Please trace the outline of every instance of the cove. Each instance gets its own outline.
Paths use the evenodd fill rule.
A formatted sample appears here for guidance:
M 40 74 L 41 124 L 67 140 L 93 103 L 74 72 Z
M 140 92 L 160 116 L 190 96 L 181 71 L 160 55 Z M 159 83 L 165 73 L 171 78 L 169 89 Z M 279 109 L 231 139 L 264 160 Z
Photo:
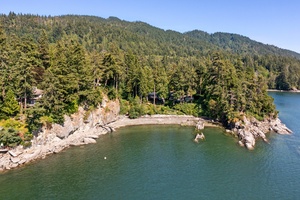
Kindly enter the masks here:
M 60 153 L 49 156 L 45 159 L 33 163 L 29 165 L 0 174 L 0 189 L 1 199 L 297 199 L 300 194 L 299 188 L 300 184 L 300 148 L 299 127 L 297 119 L 299 107 L 297 103 L 300 99 L 300 94 L 270 93 L 275 99 L 280 118 L 294 133 L 290 135 L 283 135 L 271 134 L 267 135 L 271 145 L 258 141 L 254 151 L 249 151 L 237 145 L 237 140 L 219 128 L 205 128 L 204 132 L 206 140 L 197 144 L 193 142 L 193 136 L 194 127 L 184 127 L 171 125 L 157 126 L 137 126 L 121 128 L 110 134 L 104 135 L 97 139 L 97 143 L 83 146 L 70 148 Z

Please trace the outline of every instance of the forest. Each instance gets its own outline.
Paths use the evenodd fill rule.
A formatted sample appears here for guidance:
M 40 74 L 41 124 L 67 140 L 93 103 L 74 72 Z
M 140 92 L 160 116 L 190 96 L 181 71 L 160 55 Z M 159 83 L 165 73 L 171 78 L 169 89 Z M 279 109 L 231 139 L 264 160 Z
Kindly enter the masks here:
M 198 116 L 205 116 L 218 121 L 229 127 L 244 115 L 256 117 L 259 121 L 267 117 L 276 117 L 277 112 L 272 99 L 267 93 L 267 89 L 290 90 L 300 88 L 300 57 L 298 53 L 253 41 L 246 37 L 234 34 L 224 33 L 209 34 L 198 30 L 185 33 L 159 29 L 143 22 L 127 22 L 114 17 L 106 19 L 98 17 L 70 15 L 53 17 L 24 14 L 16 14 L 12 12 L 7 15 L 0 15 L 0 142 L 2 146 L 29 145 L 34 133 L 43 125 L 49 126 L 53 123 L 63 123 L 63 116 L 77 112 L 79 105 L 88 111 L 96 108 L 101 102 L 104 95 L 120 101 L 122 114 L 126 114 L 133 118 L 146 114 L 186 114 Z M 42 97 L 37 97 L 37 91 L 42 91 Z

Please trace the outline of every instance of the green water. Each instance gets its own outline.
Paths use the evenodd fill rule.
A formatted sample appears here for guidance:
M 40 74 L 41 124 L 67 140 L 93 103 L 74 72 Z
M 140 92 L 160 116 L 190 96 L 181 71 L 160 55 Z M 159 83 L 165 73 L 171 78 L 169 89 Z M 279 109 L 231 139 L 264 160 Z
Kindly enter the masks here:
M 275 98 L 275 102 L 280 112 L 281 119 L 294 131 L 294 135 L 278 135 L 274 134 L 268 135 L 270 145 L 258 140 L 255 151 L 249 151 L 238 146 L 236 139 L 225 134 L 220 128 L 205 128 L 206 141 L 197 144 L 193 142 L 193 127 L 168 126 L 141 126 L 122 128 L 111 134 L 105 135 L 98 139 L 96 144 L 70 148 L 61 153 L 53 155 L 29 165 L 0 174 L 0 199 L 281 199 L 300 199 L 300 138 L 299 110 L 300 94 L 282 93 L 269 93 Z

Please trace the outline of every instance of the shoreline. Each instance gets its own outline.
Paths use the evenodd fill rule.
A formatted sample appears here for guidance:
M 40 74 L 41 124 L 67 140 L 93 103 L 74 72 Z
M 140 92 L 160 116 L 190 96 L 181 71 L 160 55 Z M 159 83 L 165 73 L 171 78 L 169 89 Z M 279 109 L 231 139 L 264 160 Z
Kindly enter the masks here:
M 222 128 L 221 124 L 214 123 L 209 120 L 200 117 L 196 117 L 189 115 L 164 115 L 159 114 L 155 115 L 145 115 L 135 119 L 131 119 L 126 116 L 119 116 L 119 118 L 115 121 L 108 124 L 106 126 L 116 129 L 123 127 L 131 126 L 148 125 L 171 125 L 192 126 L 196 126 L 200 121 L 206 127 L 218 127 Z
M 29 163 L 46 158 L 47 155 L 58 153 L 73 146 L 80 146 L 92 143 L 97 143 L 96 139 L 100 136 L 114 131 L 119 128 L 132 126 L 147 125 L 170 125 L 193 126 L 199 130 L 204 129 L 204 127 L 214 127 L 225 128 L 220 124 L 200 117 L 196 117 L 189 115 L 147 115 L 134 119 L 130 119 L 126 116 L 122 115 L 114 115 L 114 117 L 105 123 L 100 124 L 98 117 L 101 115 L 92 114 L 89 122 L 83 122 L 78 124 L 78 126 L 74 126 L 74 121 L 79 122 L 74 119 L 70 123 L 70 117 L 66 117 L 66 121 L 64 126 L 57 125 L 53 125 L 52 129 L 48 130 L 44 128 L 32 141 L 32 146 L 24 149 L 22 146 L 12 149 L 5 153 L 0 153 L 0 172 L 4 172 L 14 168 L 22 167 Z M 254 149 L 256 139 L 261 138 L 266 139 L 264 132 L 268 131 L 271 127 L 274 132 L 281 134 L 282 130 L 287 129 L 278 118 L 269 122 L 265 121 L 257 125 L 257 121 L 253 123 L 245 119 L 246 124 L 244 128 L 239 128 L 230 132 L 237 134 L 241 146 L 246 146 L 249 150 Z M 63 138 L 59 135 L 63 132 L 64 134 Z M 266 129 L 264 131 L 261 125 Z M 290 133 L 288 130 L 286 134 Z M 267 123 L 264 126 L 263 123 Z M 83 119 L 78 116 L 78 118 Z
M 168 125 L 195 126 L 200 123 L 204 126 L 209 127 L 222 127 L 222 126 L 199 117 L 197 117 L 186 115 L 148 115 L 140 117 L 136 119 L 130 119 L 126 116 L 120 115 L 115 116 L 113 120 L 110 120 L 102 125 L 99 124 L 99 119 L 92 113 L 90 122 L 86 123 L 81 123 L 79 126 L 75 127 L 70 123 L 70 117 L 66 117 L 65 124 L 66 125 L 62 126 L 55 124 L 50 130 L 43 128 L 39 134 L 32 139 L 32 146 L 28 148 L 24 148 L 21 146 L 9 150 L 5 153 L 0 153 L 0 173 L 16 168 L 22 167 L 29 163 L 31 163 L 47 157 L 47 155 L 58 153 L 73 146 L 80 146 L 92 143 L 97 143 L 96 139 L 100 136 L 114 131 L 119 128 L 128 126 L 149 125 Z M 61 136 L 61 132 L 63 132 L 65 136 Z
M 294 93 L 300 93 L 300 90 L 283 90 L 271 89 L 267 89 L 267 92 L 281 92 Z

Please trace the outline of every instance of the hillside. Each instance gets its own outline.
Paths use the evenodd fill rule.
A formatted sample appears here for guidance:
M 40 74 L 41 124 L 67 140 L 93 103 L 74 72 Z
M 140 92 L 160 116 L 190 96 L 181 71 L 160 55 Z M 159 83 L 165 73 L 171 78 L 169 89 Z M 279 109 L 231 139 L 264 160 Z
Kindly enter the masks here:
M 124 21 L 116 17 L 110 17 L 106 19 L 100 17 L 71 15 L 59 16 L 51 17 L 31 15 L 18 15 L 12 12 L 8 15 L 0 15 L 0 23 L 7 34 L 11 36 L 15 35 L 21 37 L 28 35 L 37 42 L 40 36 L 41 31 L 45 30 L 49 42 L 54 43 L 61 39 L 64 35 L 76 35 L 87 51 L 100 51 L 107 50 L 113 45 L 123 51 L 129 51 L 136 55 L 143 57 L 155 56 L 159 61 L 164 57 L 164 62 L 178 62 L 182 58 L 194 58 L 198 60 L 206 56 L 212 52 L 223 52 L 227 57 L 233 61 L 238 57 L 245 64 L 250 66 L 267 78 L 269 89 L 275 89 L 286 90 L 300 88 L 300 54 L 292 51 L 286 50 L 273 46 L 254 41 L 244 36 L 228 33 L 219 33 L 209 34 L 203 31 L 196 30 L 184 33 L 183 34 L 172 30 L 164 30 L 139 21 L 133 22 Z
M 73 34 L 78 36 L 80 41 L 88 51 L 99 50 L 97 51 L 107 50 L 110 43 L 124 51 L 129 51 L 136 55 L 145 56 L 160 56 L 173 61 L 177 62 L 179 58 L 194 57 L 198 59 L 212 52 L 222 52 L 235 61 L 236 57 L 240 57 L 242 62 L 247 63 L 256 70 L 263 74 L 268 80 L 268 88 L 273 89 L 287 90 L 300 88 L 300 54 L 292 51 L 281 49 L 272 45 L 268 45 L 254 41 L 244 36 L 228 33 L 219 33 L 209 34 L 203 31 L 195 30 L 183 34 L 172 30 L 165 30 L 155 27 L 143 22 L 130 22 L 118 19 L 117 17 L 110 17 L 106 19 L 100 17 L 90 16 L 67 15 L 63 16 L 50 17 L 31 15 L 17 15 L 13 12 L 8 15 L 0 15 L 0 22 L 8 35 L 17 35 L 19 38 L 29 34 L 36 42 L 38 40 L 41 30 L 46 30 L 49 43 L 54 43 L 62 38 L 64 34 L 68 35 Z
M 263 43 L 252 40 L 249 38 L 241 35 L 229 33 L 225 33 L 219 32 L 211 34 L 209 34 L 205 32 L 197 30 L 196 30 L 188 32 L 184 33 L 184 34 L 202 41 L 206 41 L 207 42 L 215 45 L 226 51 L 228 51 L 232 53 L 243 54 L 262 55 L 266 55 L 270 54 L 281 56 L 294 57 L 298 59 L 300 59 L 300 55 L 299 53 L 288 50 L 282 49 L 272 45 L 263 44 Z

